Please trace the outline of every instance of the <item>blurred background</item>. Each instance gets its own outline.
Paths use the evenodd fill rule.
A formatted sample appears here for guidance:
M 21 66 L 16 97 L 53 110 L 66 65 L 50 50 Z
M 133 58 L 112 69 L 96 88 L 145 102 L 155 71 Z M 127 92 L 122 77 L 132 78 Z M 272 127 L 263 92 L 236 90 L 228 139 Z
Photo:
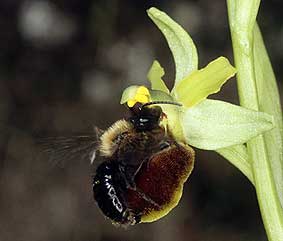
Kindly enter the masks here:
M 184 193 L 179 206 L 163 219 L 151 224 L 140 224 L 126 230 L 117 228 L 104 218 L 93 200 L 92 194 L 91 177 L 93 170 L 88 161 L 74 160 L 61 163 L 51 162 L 38 153 L 33 140 L 34 133 L 40 133 L 46 136 L 87 132 L 92 132 L 94 125 L 103 129 L 126 115 L 127 109 L 118 103 L 123 89 L 132 84 L 147 84 L 146 75 L 154 59 L 158 59 L 166 70 L 165 78 L 168 85 L 172 87 L 174 75 L 174 63 L 164 38 L 147 16 L 145 10 L 151 6 L 155 6 L 166 12 L 189 31 L 198 48 L 200 68 L 221 55 L 226 56 L 232 61 L 231 43 L 228 25 L 225 1 L 196 0 L 192 1 L 170 0 L 148 1 L 112 0 L 106 1 L 44 0 L 0 0 L 0 120 L 1 124 L 0 147 L 0 241 L 20 240 L 25 241 L 65 240 L 72 241 L 131 241 L 135 240 L 166 241 L 182 241 L 267 240 L 261 219 L 253 187 L 241 173 L 216 153 L 197 150 L 195 168 L 184 189 Z M 264 0 L 261 5 L 258 18 L 282 93 L 283 69 L 279 67 L 283 59 L 283 30 L 282 19 L 283 3 L 279 0 Z M 231 79 L 223 88 L 223 91 L 211 98 L 222 99 L 238 104 L 235 79 Z

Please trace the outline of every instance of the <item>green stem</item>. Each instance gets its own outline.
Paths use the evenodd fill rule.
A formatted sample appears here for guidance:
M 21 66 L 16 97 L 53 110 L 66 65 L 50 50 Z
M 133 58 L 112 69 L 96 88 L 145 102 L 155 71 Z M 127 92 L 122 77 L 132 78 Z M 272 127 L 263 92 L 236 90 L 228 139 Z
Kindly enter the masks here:
M 237 70 L 237 79 L 240 102 L 242 106 L 255 110 L 259 110 L 259 105 L 255 74 L 254 69 L 253 41 L 253 30 L 255 23 L 255 19 L 259 5 L 259 1 L 243 0 L 227 0 L 228 7 L 229 21 L 231 32 L 234 53 L 235 63 Z M 261 135 L 247 142 L 248 153 L 250 157 L 255 187 L 264 225 L 269 241 L 278 241 L 283 240 L 283 214 L 278 195 L 275 185 L 272 171 L 270 161 L 267 154 L 267 144 L 263 136 Z

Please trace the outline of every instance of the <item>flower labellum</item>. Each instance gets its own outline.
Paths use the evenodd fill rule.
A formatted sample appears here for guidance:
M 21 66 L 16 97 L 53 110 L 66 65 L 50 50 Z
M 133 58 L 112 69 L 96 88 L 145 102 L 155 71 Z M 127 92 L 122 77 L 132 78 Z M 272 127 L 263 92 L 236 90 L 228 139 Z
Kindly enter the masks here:
M 193 168 L 194 162 L 194 152 L 192 148 L 187 145 L 177 144 L 172 144 L 169 148 L 154 155 L 152 157 L 147 164 L 143 165 L 136 177 L 136 182 L 137 188 L 143 192 L 147 196 L 155 202 L 153 204 L 140 196 L 137 192 L 129 190 L 127 197 L 129 205 L 134 211 L 141 214 L 141 222 L 152 222 L 168 214 L 178 203 L 182 195 L 183 187 L 184 184 L 188 178 Z

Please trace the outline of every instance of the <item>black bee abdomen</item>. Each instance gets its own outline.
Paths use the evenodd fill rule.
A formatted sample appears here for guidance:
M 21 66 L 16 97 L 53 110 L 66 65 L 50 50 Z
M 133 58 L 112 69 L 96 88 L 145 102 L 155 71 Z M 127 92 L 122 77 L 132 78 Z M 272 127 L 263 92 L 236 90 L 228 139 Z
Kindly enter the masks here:
M 128 210 L 127 205 L 123 193 L 123 185 L 117 179 L 118 168 L 117 165 L 111 162 L 104 162 L 99 165 L 96 171 L 96 174 L 93 179 L 93 187 L 94 197 L 99 207 L 105 215 L 113 221 L 118 224 L 123 224 L 125 225 L 134 224 L 138 221 L 135 216 Z
M 123 219 L 123 216 L 126 210 L 126 208 L 123 199 L 119 194 L 118 191 L 113 182 L 113 169 L 111 163 L 103 162 L 97 169 L 96 174 L 93 179 L 93 187 L 94 197 L 98 205 L 104 214 L 108 217 L 114 221 L 119 222 Z

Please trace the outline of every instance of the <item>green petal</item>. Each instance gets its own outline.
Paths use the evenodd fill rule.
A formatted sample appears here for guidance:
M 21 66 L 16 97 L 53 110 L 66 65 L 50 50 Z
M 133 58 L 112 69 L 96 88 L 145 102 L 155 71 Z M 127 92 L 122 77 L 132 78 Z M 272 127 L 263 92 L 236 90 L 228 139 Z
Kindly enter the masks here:
M 208 100 L 208 99 L 191 108 L 187 108 L 184 112 L 181 118 L 181 123 L 185 137 L 187 143 L 201 149 L 214 150 L 234 145 L 243 143 L 265 131 L 273 128 L 273 118 L 268 114 L 251 110 L 225 102 L 214 100 Z
M 200 70 L 194 71 L 193 73 L 182 80 L 177 84 L 174 90 L 174 94 L 176 99 L 183 104 L 188 107 L 190 107 L 198 103 L 203 100 L 209 95 L 218 92 L 223 84 L 236 73 L 236 69 L 229 63 L 228 58 L 220 57 L 215 60 L 211 62 L 204 68 Z
M 176 83 L 185 77 L 189 75 L 192 71 L 197 70 L 198 66 L 198 57 L 196 48 L 191 38 L 187 32 L 178 24 L 173 20 L 165 13 L 155 8 L 151 8 L 147 11 L 148 15 L 161 31 L 165 37 L 168 43 L 170 49 L 173 55 L 175 63 L 176 71 L 175 83 Z
M 165 73 L 163 68 L 161 66 L 157 60 L 155 60 L 152 65 L 148 73 L 147 77 L 148 79 L 151 83 L 151 89 L 155 90 L 159 90 L 169 94 L 169 91 L 166 85 L 162 79 Z

